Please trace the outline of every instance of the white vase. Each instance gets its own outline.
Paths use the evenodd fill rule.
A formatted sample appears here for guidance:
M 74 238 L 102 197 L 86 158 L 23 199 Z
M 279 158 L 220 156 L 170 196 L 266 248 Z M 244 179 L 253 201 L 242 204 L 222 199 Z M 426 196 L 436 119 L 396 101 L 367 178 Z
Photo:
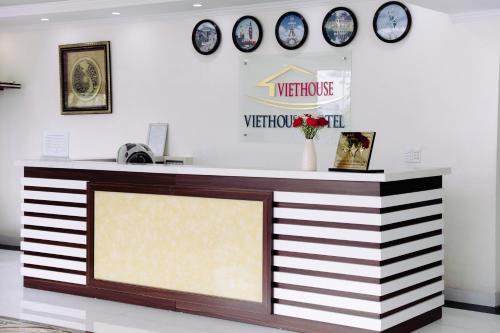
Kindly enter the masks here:
M 315 147 L 313 139 L 306 139 L 302 157 L 302 170 L 305 171 L 316 171 L 317 169 L 317 160 Z

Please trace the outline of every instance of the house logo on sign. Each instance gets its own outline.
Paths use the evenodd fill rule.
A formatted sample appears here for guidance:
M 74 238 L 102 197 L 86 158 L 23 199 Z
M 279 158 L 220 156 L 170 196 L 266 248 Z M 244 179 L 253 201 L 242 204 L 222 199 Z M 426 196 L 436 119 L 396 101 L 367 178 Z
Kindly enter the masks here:
M 257 87 L 267 89 L 266 97 L 249 96 L 254 100 L 259 103 L 276 108 L 288 110 L 307 111 L 316 110 L 326 105 L 339 101 L 342 97 L 337 97 L 335 82 L 326 80 L 319 80 L 315 74 L 303 68 L 293 65 L 289 65 L 257 83 Z

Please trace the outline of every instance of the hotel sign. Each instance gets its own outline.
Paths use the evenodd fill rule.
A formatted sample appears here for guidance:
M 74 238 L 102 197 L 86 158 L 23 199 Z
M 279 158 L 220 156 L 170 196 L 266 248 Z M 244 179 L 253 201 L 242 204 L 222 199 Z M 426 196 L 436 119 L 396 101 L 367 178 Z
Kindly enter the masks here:
M 249 141 L 280 142 L 288 142 L 295 137 L 299 139 L 298 131 L 292 127 L 293 121 L 300 113 L 323 114 L 329 122 L 328 128 L 321 133 L 321 137 L 334 137 L 341 131 L 347 130 L 350 125 L 350 97 L 351 69 L 350 56 L 343 54 L 323 55 L 286 57 L 281 55 L 277 56 L 264 56 L 246 57 L 241 60 L 242 64 L 240 69 L 241 81 L 241 93 L 240 100 L 242 135 L 244 139 Z

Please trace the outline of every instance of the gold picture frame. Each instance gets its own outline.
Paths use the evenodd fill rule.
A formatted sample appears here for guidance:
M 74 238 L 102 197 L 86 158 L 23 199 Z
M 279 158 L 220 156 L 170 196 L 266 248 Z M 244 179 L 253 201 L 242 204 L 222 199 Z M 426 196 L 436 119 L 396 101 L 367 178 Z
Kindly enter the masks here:
M 376 135 L 376 132 L 343 132 L 340 136 L 335 160 L 334 167 L 331 171 L 360 171 L 358 172 L 368 171 Z
M 110 42 L 107 41 L 63 45 L 59 46 L 60 75 L 61 93 L 61 115 L 89 114 L 108 114 L 112 113 L 112 90 Z

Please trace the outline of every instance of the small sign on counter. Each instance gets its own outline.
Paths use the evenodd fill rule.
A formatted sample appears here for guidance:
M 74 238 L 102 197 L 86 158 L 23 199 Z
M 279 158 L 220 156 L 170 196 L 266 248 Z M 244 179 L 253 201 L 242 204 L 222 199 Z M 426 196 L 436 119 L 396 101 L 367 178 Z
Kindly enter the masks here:
M 69 160 L 69 132 L 65 131 L 45 131 L 43 135 L 42 150 L 42 160 Z

